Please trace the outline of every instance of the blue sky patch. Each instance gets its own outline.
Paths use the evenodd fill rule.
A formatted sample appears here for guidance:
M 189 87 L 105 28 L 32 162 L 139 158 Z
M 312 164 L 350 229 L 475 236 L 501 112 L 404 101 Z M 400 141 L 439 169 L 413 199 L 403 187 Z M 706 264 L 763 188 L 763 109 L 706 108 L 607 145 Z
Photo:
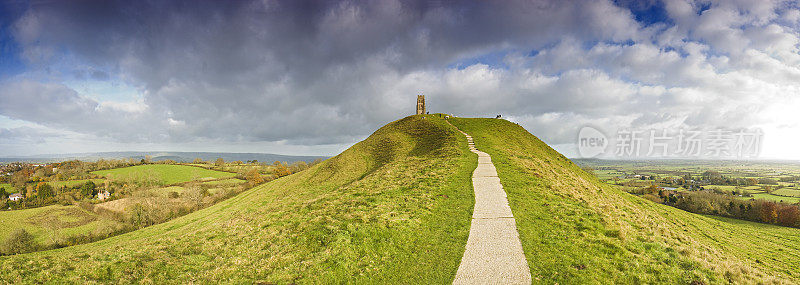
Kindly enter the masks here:
M 21 12 L 10 5 L 0 5 L 0 78 L 7 78 L 25 71 L 25 64 L 19 57 L 21 50 L 20 46 L 15 41 L 11 32 L 11 24 L 20 16 Z
M 621 7 L 629 9 L 633 15 L 636 21 L 646 26 L 649 26 L 654 24 L 663 23 L 670 25 L 674 24 L 671 18 L 669 17 L 662 1 L 658 1 L 616 0 L 615 3 Z
M 499 50 L 493 52 L 482 54 L 477 56 L 464 59 L 457 61 L 454 63 L 447 66 L 448 69 L 452 69 L 454 68 L 460 70 L 476 64 L 483 64 L 487 65 L 492 68 L 508 68 L 503 59 L 509 54 L 513 52 L 512 50 Z

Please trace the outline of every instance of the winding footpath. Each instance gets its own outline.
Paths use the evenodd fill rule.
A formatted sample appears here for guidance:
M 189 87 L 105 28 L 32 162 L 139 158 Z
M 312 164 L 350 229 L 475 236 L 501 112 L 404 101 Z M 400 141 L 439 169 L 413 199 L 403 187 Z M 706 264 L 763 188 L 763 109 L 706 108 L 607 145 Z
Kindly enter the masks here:
M 508 203 L 507 197 L 490 157 L 487 153 L 477 150 L 471 136 L 459 130 L 463 134 L 467 137 L 470 151 L 478 155 L 478 165 L 473 173 L 472 180 L 475 196 L 475 202 L 470 230 L 465 251 L 455 277 L 453 284 L 531 284 L 531 275 L 523 251 L 517 230 L 515 220 Z

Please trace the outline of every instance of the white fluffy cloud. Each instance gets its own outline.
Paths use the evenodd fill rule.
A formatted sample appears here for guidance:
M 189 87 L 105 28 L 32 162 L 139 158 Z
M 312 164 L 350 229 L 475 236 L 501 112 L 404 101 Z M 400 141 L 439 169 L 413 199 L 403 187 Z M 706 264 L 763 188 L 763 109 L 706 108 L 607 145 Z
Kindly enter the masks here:
M 790 109 L 800 106 L 795 98 L 800 88 L 800 11 L 792 3 L 776 1 L 667 1 L 623 6 L 624 1 L 530 1 L 441 4 L 407 1 L 297 3 L 280 1 L 225 2 L 170 2 L 134 3 L 107 1 L 86 4 L 60 3 L 33 4 L 13 22 L 12 32 L 29 70 L 3 80 L 0 89 L 0 115 L 51 129 L 80 133 L 115 142 L 141 142 L 239 144 L 274 142 L 300 145 L 347 144 L 356 141 L 383 124 L 412 112 L 416 93 L 426 93 L 431 111 L 470 116 L 508 115 L 551 144 L 571 143 L 579 127 L 585 124 L 605 125 L 613 128 L 665 126 L 676 127 L 711 126 L 797 128 Z M 86 79 L 115 81 L 135 87 L 141 98 L 129 102 L 105 101 L 76 91 L 59 82 L 76 79 L 69 68 L 74 61 L 88 67 Z M 642 13 L 653 5 L 666 16 L 655 22 L 640 18 L 658 17 Z

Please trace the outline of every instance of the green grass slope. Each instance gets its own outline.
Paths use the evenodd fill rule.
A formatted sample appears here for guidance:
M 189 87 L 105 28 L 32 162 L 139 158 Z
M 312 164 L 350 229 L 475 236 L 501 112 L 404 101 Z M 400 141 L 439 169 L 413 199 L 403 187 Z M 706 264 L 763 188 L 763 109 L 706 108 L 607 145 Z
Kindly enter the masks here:
M 147 178 L 150 176 L 165 185 L 186 182 L 204 178 L 223 178 L 232 177 L 236 175 L 235 173 L 224 172 L 189 166 L 181 165 L 155 164 L 141 165 L 129 167 L 97 171 L 91 173 L 111 178 L 119 178 L 123 179 L 132 177 L 141 178 Z
M 474 197 L 470 177 L 478 160 L 468 150 L 463 136 L 443 120 L 432 116 L 411 116 L 386 125 L 368 138 L 335 157 L 302 172 L 272 181 L 210 207 L 167 222 L 93 243 L 42 252 L 0 257 L 0 283 L 91 283 L 96 282 L 135 283 L 256 283 L 385 283 L 402 279 L 406 283 L 436 284 L 450 283 L 457 269 L 467 238 Z
M 0 241 L 5 241 L 12 232 L 18 228 L 24 229 L 32 235 L 39 244 L 46 244 L 61 239 L 59 238 L 80 234 L 84 234 L 98 230 L 108 230 L 105 228 L 110 228 L 121 226 L 119 222 L 103 217 L 74 205 L 62 206 L 64 205 L 51 205 L 49 206 L 20 210 L 0 211 Z
M 734 220 L 701 216 L 651 202 L 629 194 L 597 180 L 518 125 L 504 120 L 455 118 L 449 120 L 457 127 L 473 136 L 477 147 L 491 156 L 508 196 L 528 262 L 535 283 L 554 284 L 598 284 L 626 283 L 630 284 L 653 283 L 688 284 L 759 283 L 797 283 L 800 278 L 800 230 Z
M 0 188 L 3 188 L 6 193 L 11 194 L 16 193 L 16 190 L 11 184 L 7 183 L 0 183 Z
M 56 181 L 52 181 L 47 183 L 49 184 L 55 188 L 68 187 L 74 187 L 76 186 L 85 184 L 87 181 L 91 181 L 96 184 L 100 184 L 105 180 L 101 179 L 80 179 L 82 180 L 78 180 Z

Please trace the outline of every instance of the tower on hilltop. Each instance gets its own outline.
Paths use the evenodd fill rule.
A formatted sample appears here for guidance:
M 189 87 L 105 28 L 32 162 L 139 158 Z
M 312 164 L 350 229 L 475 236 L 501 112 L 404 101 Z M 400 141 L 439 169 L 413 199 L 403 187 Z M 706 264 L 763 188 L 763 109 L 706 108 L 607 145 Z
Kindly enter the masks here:
M 425 99 L 424 95 L 418 95 L 417 100 L 417 104 L 416 113 L 417 115 L 424 114 L 426 113 L 425 104 Z

